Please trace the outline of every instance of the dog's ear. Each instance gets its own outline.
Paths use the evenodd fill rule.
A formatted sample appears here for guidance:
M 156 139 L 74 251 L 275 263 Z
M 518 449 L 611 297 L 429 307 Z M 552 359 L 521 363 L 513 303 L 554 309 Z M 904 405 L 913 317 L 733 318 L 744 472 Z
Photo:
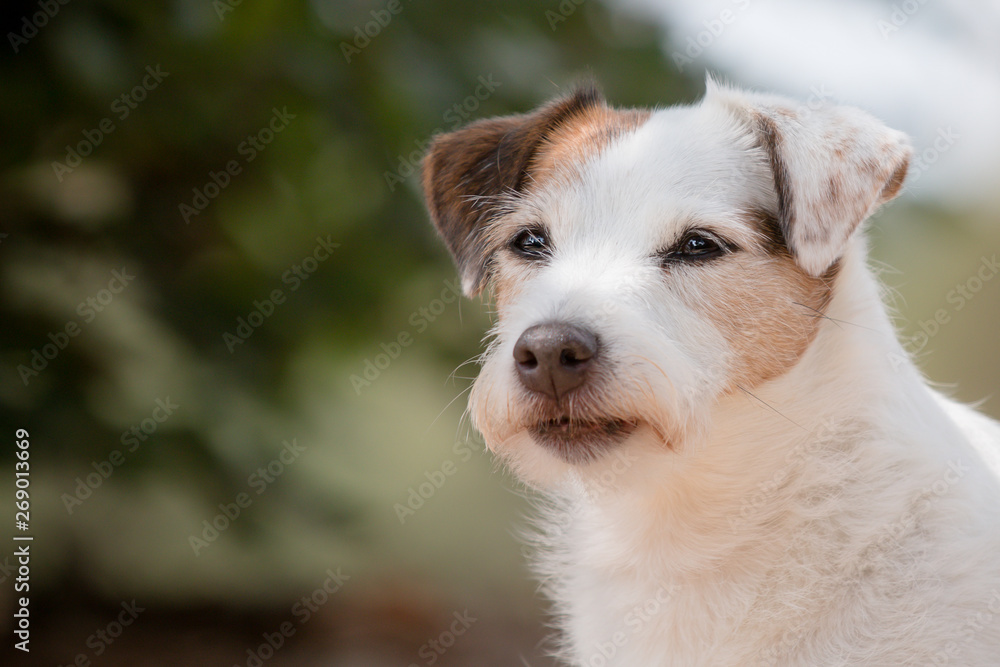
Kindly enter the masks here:
M 542 143 L 557 127 L 590 108 L 605 105 L 604 99 L 592 84 L 578 87 L 570 96 L 552 101 L 531 113 L 483 120 L 456 131 L 435 137 L 423 161 L 422 181 L 426 202 L 433 222 L 449 249 L 458 268 L 466 296 L 476 296 L 486 284 L 490 259 L 483 235 L 484 227 L 495 214 L 499 196 L 519 193 L 526 187 L 533 157 Z
M 849 240 L 860 225 L 876 207 L 897 195 L 905 178 L 912 150 L 905 134 L 889 128 L 872 116 L 858 109 L 844 106 L 801 106 L 780 97 L 750 94 L 722 88 L 710 82 L 708 95 L 722 98 L 726 105 L 739 107 L 767 156 L 777 196 L 777 218 L 786 244 L 800 266 L 811 275 L 820 276 L 844 253 Z

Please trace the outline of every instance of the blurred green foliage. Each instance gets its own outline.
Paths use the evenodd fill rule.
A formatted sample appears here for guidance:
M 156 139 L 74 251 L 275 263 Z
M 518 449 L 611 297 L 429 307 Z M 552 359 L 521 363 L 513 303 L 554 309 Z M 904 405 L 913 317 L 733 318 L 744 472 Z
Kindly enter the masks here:
M 499 488 L 472 490 L 490 476 L 490 463 L 481 453 L 435 502 L 438 521 L 421 516 L 401 527 L 393 508 L 469 434 L 459 424 L 467 381 L 448 376 L 475 353 L 488 322 L 476 305 L 452 305 L 432 320 L 416 314 L 438 297 L 454 273 L 423 212 L 416 172 L 421 148 L 432 134 L 481 116 L 525 111 L 585 76 L 602 81 L 610 98 L 623 105 L 692 98 L 701 83 L 679 80 L 659 53 L 657 32 L 596 3 L 404 1 L 387 14 L 387 2 L 130 2 L 72 0 L 31 37 L 0 48 L 0 115 L 7 130 L 0 152 L 0 318 L 0 433 L 27 427 L 32 439 L 34 517 L 42 584 L 176 599 L 267 601 L 309 584 L 334 561 L 355 571 L 436 571 L 458 585 L 520 564 L 516 544 L 481 518 L 510 510 L 518 500 Z M 228 503 L 247 490 L 255 503 L 196 556 L 189 540 Z M 293 439 L 308 450 L 257 498 L 247 479 Z M 357 390 L 350 380 L 403 331 L 415 340 L 374 383 Z M 4 33 L 26 34 L 24 20 L 39 10 L 36 2 L 7 3 Z M 125 458 L 105 480 L 101 473 L 115 449 Z M 157 399 L 180 405 L 160 424 Z M 122 290 L 113 280 L 115 270 L 134 277 Z M 338 246 L 320 262 L 314 252 L 323 244 Z M 265 304 L 280 289 L 282 303 Z

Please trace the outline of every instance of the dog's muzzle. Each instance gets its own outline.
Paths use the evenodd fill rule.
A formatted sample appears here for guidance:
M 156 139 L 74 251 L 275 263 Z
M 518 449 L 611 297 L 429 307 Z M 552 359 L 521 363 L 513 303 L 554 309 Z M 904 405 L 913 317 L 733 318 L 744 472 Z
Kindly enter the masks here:
M 516 342 L 513 351 L 514 365 L 519 382 L 534 396 L 534 422 L 529 429 L 536 442 L 554 451 L 565 460 L 572 463 L 582 463 L 593 460 L 628 436 L 636 427 L 635 420 L 605 414 L 599 405 L 593 404 L 600 353 L 599 341 L 593 333 L 579 326 L 563 322 L 550 322 L 532 326 L 525 330 Z

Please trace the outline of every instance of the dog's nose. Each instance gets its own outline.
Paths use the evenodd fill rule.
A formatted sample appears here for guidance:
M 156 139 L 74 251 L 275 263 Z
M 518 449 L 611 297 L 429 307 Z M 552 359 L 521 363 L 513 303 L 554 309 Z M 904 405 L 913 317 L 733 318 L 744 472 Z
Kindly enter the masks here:
M 590 332 L 580 327 L 566 323 L 546 323 L 533 326 L 525 330 L 515 344 L 513 354 L 519 379 L 527 389 L 547 395 L 555 400 L 583 384 L 597 352 L 598 345 L 596 337 Z

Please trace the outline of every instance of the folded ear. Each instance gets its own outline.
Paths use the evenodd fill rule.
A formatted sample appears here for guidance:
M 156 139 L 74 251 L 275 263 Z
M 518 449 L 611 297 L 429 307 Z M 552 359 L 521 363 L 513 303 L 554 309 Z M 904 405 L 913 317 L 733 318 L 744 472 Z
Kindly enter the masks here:
M 490 259 L 483 234 L 485 226 L 495 214 L 499 196 L 520 193 L 527 185 L 533 158 L 542 142 L 561 124 L 591 108 L 605 105 L 604 99 L 594 87 L 589 85 L 577 89 L 567 97 L 550 102 L 531 113 L 478 121 L 462 129 L 436 137 L 423 161 L 422 176 L 425 199 L 433 222 L 449 249 L 458 268 L 466 296 L 474 296 L 482 290 L 487 280 Z
M 801 267 L 813 276 L 822 275 L 845 251 L 850 238 L 875 208 L 898 194 L 906 174 L 912 150 L 907 137 L 859 109 L 843 106 L 827 106 L 813 109 L 779 97 L 743 93 L 721 88 L 710 82 L 708 99 L 714 97 L 739 110 L 748 121 L 767 157 L 777 196 L 777 218 L 787 246 Z

